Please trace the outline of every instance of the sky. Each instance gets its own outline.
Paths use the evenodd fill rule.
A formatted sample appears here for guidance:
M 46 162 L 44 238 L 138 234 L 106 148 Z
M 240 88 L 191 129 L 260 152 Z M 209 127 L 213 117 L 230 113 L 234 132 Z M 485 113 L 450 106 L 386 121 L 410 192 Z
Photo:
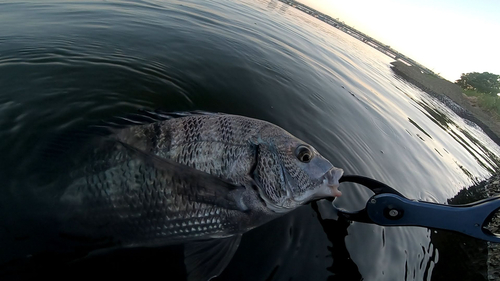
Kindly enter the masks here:
M 500 75 L 500 0 L 374 0 L 297 0 L 300 2 L 340 20 L 374 38 L 422 64 L 450 81 L 459 80 L 461 73 L 476 72 L 491 72 Z

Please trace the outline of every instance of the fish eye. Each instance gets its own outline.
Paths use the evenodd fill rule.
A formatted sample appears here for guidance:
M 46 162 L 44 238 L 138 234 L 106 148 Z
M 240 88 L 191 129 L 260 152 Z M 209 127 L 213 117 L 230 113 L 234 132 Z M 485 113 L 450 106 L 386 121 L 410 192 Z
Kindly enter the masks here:
M 295 154 L 298 160 L 304 163 L 308 163 L 313 157 L 313 153 L 311 149 L 304 145 L 299 145 L 296 149 Z

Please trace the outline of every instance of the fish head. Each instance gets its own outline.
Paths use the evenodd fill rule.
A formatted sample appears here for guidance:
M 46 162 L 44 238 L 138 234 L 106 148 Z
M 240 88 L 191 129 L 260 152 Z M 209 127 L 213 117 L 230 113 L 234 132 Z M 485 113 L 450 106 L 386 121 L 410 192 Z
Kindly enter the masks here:
M 338 190 L 339 180 L 343 174 L 343 170 L 335 167 L 326 159 L 312 146 L 290 134 L 278 127 L 266 137 L 264 132 L 260 139 L 262 140 L 257 153 L 257 161 L 254 172 L 254 178 L 259 188 L 259 192 L 269 208 L 276 212 L 287 212 L 299 206 L 318 199 L 336 197 L 340 196 L 342 193 Z

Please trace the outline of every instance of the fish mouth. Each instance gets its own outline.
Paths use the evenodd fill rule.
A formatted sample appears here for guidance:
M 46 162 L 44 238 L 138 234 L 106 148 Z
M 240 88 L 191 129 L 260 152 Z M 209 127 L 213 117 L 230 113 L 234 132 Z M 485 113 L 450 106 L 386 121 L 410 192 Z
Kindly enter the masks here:
M 310 202 L 321 199 L 329 198 L 333 198 L 341 196 L 342 194 L 338 189 L 339 185 L 340 185 L 339 181 L 342 176 L 344 171 L 339 168 L 333 167 L 325 173 L 319 180 L 318 185 L 313 189 L 308 190 L 300 195 L 292 199 L 294 201 L 300 204 L 304 204 Z
M 326 187 L 326 194 L 330 193 L 330 195 L 334 197 L 338 197 L 342 195 L 341 191 L 338 190 L 339 185 L 340 185 L 339 181 L 342 176 L 344 172 L 343 170 L 339 168 L 334 167 L 328 171 L 323 177 L 323 186 Z

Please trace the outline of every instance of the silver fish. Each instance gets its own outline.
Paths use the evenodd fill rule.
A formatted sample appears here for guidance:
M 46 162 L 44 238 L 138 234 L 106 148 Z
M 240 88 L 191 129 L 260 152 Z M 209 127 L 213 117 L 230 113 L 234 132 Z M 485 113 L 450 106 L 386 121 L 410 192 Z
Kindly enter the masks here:
M 85 152 L 86 158 L 79 168 L 68 175 L 69 184 L 58 200 L 66 210 L 60 214 L 64 223 L 60 229 L 72 235 L 110 237 L 116 245 L 123 247 L 144 246 L 155 246 L 185 243 L 185 261 L 190 280 L 206 280 L 218 275 L 229 262 L 237 248 L 242 234 L 313 200 L 341 195 L 337 188 L 343 171 L 335 167 L 311 146 L 279 127 L 268 122 L 240 116 L 220 114 L 183 114 L 174 118 L 160 113 L 156 115 L 160 121 L 121 128 L 111 128 L 109 136 L 93 138 Z M 210 261 L 201 264 L 200 260 Z

